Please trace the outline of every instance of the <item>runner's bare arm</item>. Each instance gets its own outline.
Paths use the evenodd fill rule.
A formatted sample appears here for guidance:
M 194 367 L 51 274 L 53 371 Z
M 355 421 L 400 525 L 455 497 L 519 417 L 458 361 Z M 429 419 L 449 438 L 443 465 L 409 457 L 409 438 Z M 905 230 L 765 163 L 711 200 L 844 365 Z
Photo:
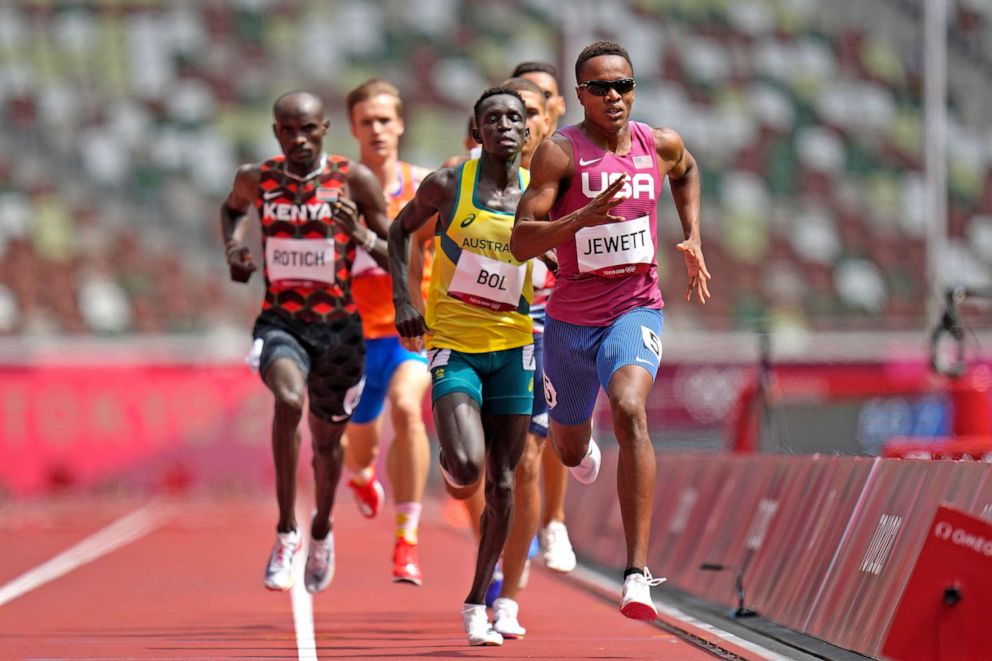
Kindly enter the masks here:
M 253 262 L 248 248 L 242 244 L 249 226 L 249 211 L 255 200 L 260 179 L 260 171 L 257 165 L 247 164 L 241 166 L 237 171 L 233 185 L 220 209 L 220 219 L 222 238 L 224 243 L 225 257 L 228 263 L 232 280 L 246 283 L 257 267 Z
M 336 222 L 365 249 L 381 268 L 388 268 L 388 259 L 387 238 L 389 222 L 381 185 L 373 173 L 365 166 L 359 163 L 352 163 L 347 180 L 350 193 L 352 199 L 339 198 L 335 206 L 334 215 Z M 364 219 L 364 228 L 359 221 L 360 217 Z
M 409 284 L 412 302 L 417 310 L 423 313 L 425 309 L 425 305 L 420 286 L 424 277 L 425 256 L 428 251 L 433 240 L 436 220 L 425 223 L 413 236 L 409 254 Z
M 712 277 L 706 267 L 701 244 L 700 225 L 700 175 L 695 159 L 687 149 L 678 133 L 670 129 L 656 128 L 654 132 L 655 144 L 663 176 L 667 174 L 671 185 L 673 198 L 678 212 L 685 239 L 675 247 L 683 253 L 687 270 L 688 280 L 685 299 L 690 301 L 694 292 L 699 302 L 704 304 L 710 297 L 708 282 Z
M 574 173 L 571 148 L 568 138 L 556 136 L 551 139 L 543 141 L 536 150 L 531 163 L 531 180 L 518 205 L 510 243 L 511 252 L 515 259 L 522 261 L 539 256 L 571 238 L 582 228 L 605 223 L 623 221 L 622 217 L 610 215 L 609 211 L 623 200 L 614 196 L 619 192 L 626 180 L 622 177 L 607 187 L 587 205 L 553 222 L 548 222 L 550 212 L 559 195 L 562 183 L 569 180 Z
M 446 168 L 434 172 L 424 179 L 414 198 L 401 211 L 389 228 L 389 267 L 392 278 L 393 300 L 396 316 L 396 326 L 400 336 L 409 338 L 422 336 L 427 330 L 423 316 L 412 304 L 408 275 L 409 269 L 410 238 L 442 211 L 448 211 L 459 181 L 454 170 Z

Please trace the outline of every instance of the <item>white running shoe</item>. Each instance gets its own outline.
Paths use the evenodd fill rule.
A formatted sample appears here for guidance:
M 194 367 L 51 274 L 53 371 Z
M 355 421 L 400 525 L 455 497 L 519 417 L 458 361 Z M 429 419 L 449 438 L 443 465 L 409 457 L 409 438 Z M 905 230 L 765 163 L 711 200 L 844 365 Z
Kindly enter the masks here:
M 489 620 L 484 604 L 463 604 L 462 611 L 463 626 L 468 636 L 468 643 L 473 646 L 498 646 L 503 644 L 503 636 L 493 629 Z
M 573 571 L 577 565 L 577 559 L 569 538 L 567 529 L 564 523 L 560 521 L 550 521 L 546 527 L 541 530 L 541 540 L 544 551 L 543 555 L 545 567 L 560 573 L 567 573 Z
M 597 479 L 600 468 L 601 460 L 601 452 L 599 447 L 595 440 L 590 437 L 587 453 L 576 467 L 569 467 L 569 470 L 576 480 L 583 484 L 591 484 Z
M 629 618 L 637 620 L 654 620 L 659 616 L 650 594 L 650 588 L 666 581 L 664 577 L 654 578 L 646 566 L 643 575 L 635 573 L 627 576 L 624 582 L 620 608 L 622 614 Z
M 304 584 L 307 591 L 313 595 L 327 588 L 333 579 L 335 572 L 335 555 L 333 531 L 330 531 L 324 540 L 311 539 L 306 562 L 304 576 Z
M 493 608 L 494 616 L 493 629 L 505 639 L 522 639 L 526 633 L 526 629 L 521 626 L 518 620 L 519 610 L 519 605 L 514 599 L 500 597 L 494 601 Z
M 293 560 L 300 547 L 300 534 L 297 529 L 287 533 L 277 533 L 275 542 L 266 567 L 264 583 L 267 589 L 275 591 L 288 591 L 292 586 L 294 581 L 293 568 Z

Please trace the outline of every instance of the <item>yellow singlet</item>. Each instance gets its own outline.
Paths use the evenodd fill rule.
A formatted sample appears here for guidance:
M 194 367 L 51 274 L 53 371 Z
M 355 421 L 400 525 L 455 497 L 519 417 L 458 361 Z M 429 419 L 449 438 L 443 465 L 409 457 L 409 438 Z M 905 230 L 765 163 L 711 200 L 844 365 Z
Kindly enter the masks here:
M 532 321 L 528 314 L 533 295 L 530 260 L 522 263 L 513 258 L 508 247 L 515 213 L 492 210 L 481 205 L 475 197 L 479 166 L 479 160 L 471 160 L 461 166 L 459 193 L 450 223 L 435 236 L 435 256 L 425 317 L 430 331 L 426 344 L 430 348 L 447 348 L 466 353 L 481 353 L 515 348 L 532 343 Z M 519 176 L 521 190 L 525 189 L 529 181 L 529 171 L 520 168 Z

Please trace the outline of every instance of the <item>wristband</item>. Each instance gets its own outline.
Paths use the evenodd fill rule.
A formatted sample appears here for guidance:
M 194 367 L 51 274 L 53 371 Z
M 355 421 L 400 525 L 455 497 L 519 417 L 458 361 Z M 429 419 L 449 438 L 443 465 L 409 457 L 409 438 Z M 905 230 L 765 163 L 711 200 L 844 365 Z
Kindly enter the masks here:
M 372 231 L 367 229 L 367 237 L 362 246 L 366 252 L 371 254 L 374 250 L 378 242 L 378 236 Z

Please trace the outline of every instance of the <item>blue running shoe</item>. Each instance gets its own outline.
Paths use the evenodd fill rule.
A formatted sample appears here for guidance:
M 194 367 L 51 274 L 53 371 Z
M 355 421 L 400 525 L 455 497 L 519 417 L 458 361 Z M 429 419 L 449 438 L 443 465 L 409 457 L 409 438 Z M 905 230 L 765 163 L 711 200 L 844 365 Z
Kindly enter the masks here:
M 540 552 L 540 544 L 539 539 L 536 534 L 532 539 L 531 544 L 529 548 L 527 558 L 531 559 Z
M 492 578 L 485 595 L 485 602 L 487 607 L 491 608 L 493 604 L 500 594 L 502 588 L 503 578 L 501 563 L 498 562 L 494 570 Z

